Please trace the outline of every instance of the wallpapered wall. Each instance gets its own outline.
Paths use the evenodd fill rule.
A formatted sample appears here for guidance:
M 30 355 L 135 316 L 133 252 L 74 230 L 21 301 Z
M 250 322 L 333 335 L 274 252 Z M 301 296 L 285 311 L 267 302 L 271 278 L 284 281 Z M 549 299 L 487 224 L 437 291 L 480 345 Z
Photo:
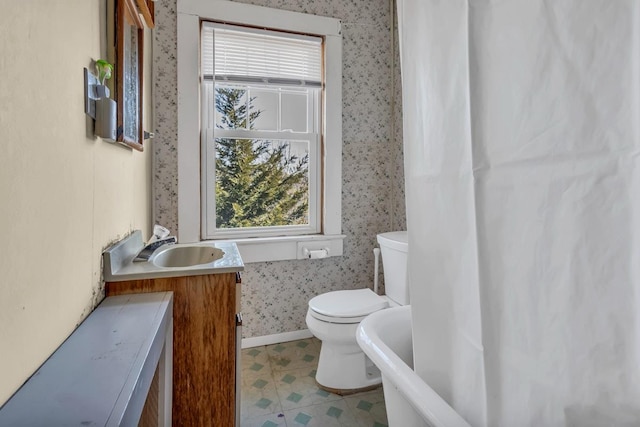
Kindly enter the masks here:
M 343 157 L 342 232 L 347 236 L 344 242 L 344 256 L 319 260 L 270 262 L 248 264 L 243 275 L 242 309 L 244 320 L 244 337 L 253 337 L 306 329 L 305 318 L 308 299 L 327 291 L 371 286 L 373 278 L 373 249 L 376 233 L 405 228 L 401 109 L 399 68 L 397 50 L 397 36 L 391 34 L 391 13 L 389 0 L 247 0 L 251 4 L 336 18 L 342 21 L 343 47 Z M 154 53 L 155 128 L 154 151 L 154 205 L 156 222 L 177 231 L 177 157 L 176 0 L 156 2 L 156 21 Z

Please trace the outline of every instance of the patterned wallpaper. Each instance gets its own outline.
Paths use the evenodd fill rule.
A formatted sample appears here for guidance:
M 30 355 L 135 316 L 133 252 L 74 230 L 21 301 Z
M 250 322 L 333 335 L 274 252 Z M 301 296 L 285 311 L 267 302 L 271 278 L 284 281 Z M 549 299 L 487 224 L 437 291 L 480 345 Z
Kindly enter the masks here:
M 397 36 L 391 37 L 391 14 L 389 0 L 247 0 L 246 3 L 337 18 L 342 21 L 343 43 L 343 157 L 342 232 L 347 236 L 344 242 L 344 256 L 318 260 L 269 262 L 248 264 L 243 275 L 242 309 L 244 321 L 243 330 L 245 338 L 306 329 L 305 318 L 308 299 L 326 291 L 370 287 L 373 280 L 373 252 L 376 233 L 405 228 L 400 81 L 397 60 Z M 154 221 L 177 231 L 177 157 L 176 0 L 163 0 L 156 3 L 156 28 L 154 32 L 154 90 L 155 106 L 154 173 Z

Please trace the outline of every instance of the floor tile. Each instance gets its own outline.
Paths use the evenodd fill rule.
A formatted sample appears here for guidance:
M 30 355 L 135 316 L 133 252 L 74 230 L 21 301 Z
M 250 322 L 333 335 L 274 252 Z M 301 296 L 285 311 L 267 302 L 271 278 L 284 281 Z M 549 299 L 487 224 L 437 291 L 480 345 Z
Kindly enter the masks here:
M 319 389 L 315 381 L 318 357 L 322 342 L 313 338 L 242 350 L 242 388 L 241 403 L 242 427 L 295 427 L 299 426 L 316 427 L 387 427 L 387 419 L 382 388 L 367 392 L 342 397 Z
M 373 391 L 355 394 L 349 396 L 345 396 L 346 403 L 358 422 L 357 426 L 366 427 L 383 427 L 387 426 L 387 416 L 382 387 Z
M 304 339 L 295 341 L 267 346 L 266 348 L 271 366 L 274 372 L 301 368 L 314 368 L 317 366 L 319 354 L 319 347 L 309 339 Z
M 285 417 L 288 427 L 297 427 L 301 426 L 308 427 L 329 427 L 350 425 L 357 426 L 357 424 L 353 424 L 353 416 L 349 411 L 346 404 L 342 398 L 335 401 L 322 404 L 309 406 L 301 408 L 297 408 L 285 411 Z
M 322 341 L 315 337 L 313 337 L 309 339 L 313 344 L 317 347 L 318 351 L 320 350 Z
M 270 367 L 269 358 L 268 354 L 266 350 L 266 345 L 258 347 L 243 349 L 241 353 L 241 364 L 243 373 L 247 370 L 255 371 L 256 366 Z
M 315 369 L 305 368 L 300 368 L 281 372 L 275 371 L 273 373 L 277 391 L 284 410 L 309 406 L 337 400 L 342 397 L 325 391 L 319 388 L 315 381 Z
M 275 427 L 280 426 L 285 427 L 287 426 L 285 418 L 283 413 L 276 413 L 263 416 L 260 416 L 252 418 L 243 418 L 241 422 L 241 427 Z
M 261 375 L 243 375 L 242 381 L 241 398 L 241 414 L 242 420 L 281 412 L 282 408 L 273 377 L 269 369 Z

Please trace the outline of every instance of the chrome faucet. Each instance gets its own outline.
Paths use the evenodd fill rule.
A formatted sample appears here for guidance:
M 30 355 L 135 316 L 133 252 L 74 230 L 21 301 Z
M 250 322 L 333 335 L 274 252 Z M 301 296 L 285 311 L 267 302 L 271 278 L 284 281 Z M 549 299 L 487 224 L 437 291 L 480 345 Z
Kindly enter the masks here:
M 169 236 L 149 243 L 144 247 L 142 249 L 134 259 L 134 262 L 148 261 L 152 255 L 156 250 L 162 246 L 169 244 L 174 244 L 178 241 L 175 236 Z

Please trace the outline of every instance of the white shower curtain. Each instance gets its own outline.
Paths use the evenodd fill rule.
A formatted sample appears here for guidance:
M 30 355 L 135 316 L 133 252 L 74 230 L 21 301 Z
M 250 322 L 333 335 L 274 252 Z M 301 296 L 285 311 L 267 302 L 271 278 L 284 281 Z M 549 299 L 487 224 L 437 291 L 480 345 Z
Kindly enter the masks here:
M 404 116 L 405 167 L 409 240 L 409 276 L 413 309 L 415 370 L 474 426 L 581 426 L 640 426 L 640 177 L 637 158 L 640 146 L 640 0 L 398 0 Z

